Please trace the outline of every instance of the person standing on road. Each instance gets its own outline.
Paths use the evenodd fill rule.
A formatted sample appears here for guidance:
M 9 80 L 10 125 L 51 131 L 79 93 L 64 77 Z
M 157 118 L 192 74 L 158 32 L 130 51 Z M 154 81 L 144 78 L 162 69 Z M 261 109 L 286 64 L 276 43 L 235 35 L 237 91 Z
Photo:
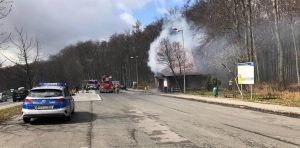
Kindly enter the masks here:
M 80 86 L 78 85 L 76 85 L 75 88 L 75 93 L 78 93 L 79 91 Z
M 87 84 L 85 84 L 85 89 L 86 93 L 89 93 L 89 89 Z
M 233 82 L 231 78 L 229 81 L 229 88 L 227 89 L 232 90 L 233 84 Z
M 117 84 L 115 86 L 115 92 L 118 94 L 120 90 L 120 86 L 121 85 Z
M 84 93 L 85 87 L 85 85 L 83 84 L 81 84 L 81 89 L 82 93 Z

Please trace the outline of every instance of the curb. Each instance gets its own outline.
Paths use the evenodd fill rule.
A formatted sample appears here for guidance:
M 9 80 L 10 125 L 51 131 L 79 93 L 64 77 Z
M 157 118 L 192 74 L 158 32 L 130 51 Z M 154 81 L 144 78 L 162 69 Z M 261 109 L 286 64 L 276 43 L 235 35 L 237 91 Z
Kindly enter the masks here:
M 200 102 L 205 103 L 219 105 L 231 107 L 237 108 L 250 110 L 257 111 L 265 113 L 268 113 L 278 115 L 290 117 L 295 118 L 300 118 L 300 114 L 294 112 L 278 111 L 271 110 L 255 107 L 243 105 L 231 104 L 220 102 L 211 101 L 203 100 L 192 98 L 187 98 L 175 96 L 172 96 L 160 94 L 155 94 L 155 95 L 167 97 L 172 97 L 174 98 L 187 100 Z

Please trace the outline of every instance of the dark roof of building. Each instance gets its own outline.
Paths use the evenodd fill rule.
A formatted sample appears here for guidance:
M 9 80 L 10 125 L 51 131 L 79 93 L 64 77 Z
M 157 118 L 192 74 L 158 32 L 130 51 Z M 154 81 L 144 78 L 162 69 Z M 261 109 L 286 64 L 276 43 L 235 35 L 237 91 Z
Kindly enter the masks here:
M 167 77 L 169 76 L 173 76 L 173 74 L 169 68 L 166 68 L 160 72 L 155 74 L 154 76 L 156 77 L 160 77 L 167 76 Z M 206 75 L 208 74 L 204 74 L 198 71 L 197 68 L 193 68 L 191 69 L 187 69 L 185 73 L 187 75 Z M 180 73 L 178 69 L 175 69 L 175 73 L 176 75 L 180 75 Z

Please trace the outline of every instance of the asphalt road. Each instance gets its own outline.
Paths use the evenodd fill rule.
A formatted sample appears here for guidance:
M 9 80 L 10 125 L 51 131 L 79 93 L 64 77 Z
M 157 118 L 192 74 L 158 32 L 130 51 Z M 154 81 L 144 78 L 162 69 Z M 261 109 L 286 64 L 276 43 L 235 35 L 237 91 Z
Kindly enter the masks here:
M 8 99 L 6 100 L 8 101 L 0 102 L 0 107 L 3 106 L 15 103 L 16 102 L 13 102 L 12 98 Z
M 4 123 L 0 124 L 0 147 L 41 147 L 45 148 L 50 147 L 64 147 L 76 148 L 91 147 L 95 148 L 116 147 L 240 147 L 300 147 L 300 119 L 293 118 L 247 110 L 185 100 L 166 97 L 162 97 L 149 94 L 132 93 L 108 94 L 101 94 L 102 99 L 100 102 L 98 95 L 93 93 L 85 94 L 80 94 L 76 96 L 76 110 L 72 120 L 68 122 L 58 118 L 44 119 L 35 119 L 29 124 L 24 124 L 20 117 Z

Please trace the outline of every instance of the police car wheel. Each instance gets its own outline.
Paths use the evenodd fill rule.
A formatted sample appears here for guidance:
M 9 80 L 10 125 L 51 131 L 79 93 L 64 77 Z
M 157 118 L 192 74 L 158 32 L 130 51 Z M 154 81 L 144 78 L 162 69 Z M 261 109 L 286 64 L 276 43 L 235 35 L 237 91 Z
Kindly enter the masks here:
M 70 121 L 72 118 L 72 113 L 70 113 L 65 119 L 68 121 Z
M 30 118 L 23 118 L 24 123 L 29 123 L 30 122 Z

